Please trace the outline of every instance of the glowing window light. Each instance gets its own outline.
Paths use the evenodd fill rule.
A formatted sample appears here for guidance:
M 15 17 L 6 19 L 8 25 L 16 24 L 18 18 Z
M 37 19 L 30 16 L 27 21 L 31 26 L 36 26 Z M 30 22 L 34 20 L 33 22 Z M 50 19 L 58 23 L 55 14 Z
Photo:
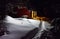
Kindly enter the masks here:
M 37 11 L 32 11 L 32 18 L 35 18 L 37 15 Z
M 32 18 L 36 20 L 40 20 L 45 21 L 49 19 L 45 17 L 38 17 L 37 15 L 37 11 L 32 11 Z

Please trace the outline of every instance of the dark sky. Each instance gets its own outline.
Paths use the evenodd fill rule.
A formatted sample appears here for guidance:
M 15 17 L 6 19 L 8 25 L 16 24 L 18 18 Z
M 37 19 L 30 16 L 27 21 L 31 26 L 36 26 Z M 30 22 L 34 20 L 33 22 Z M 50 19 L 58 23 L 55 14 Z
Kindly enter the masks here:
M 60 17 L 60 12 L 59 11 L 60 11 L 60 1 L 57 0 L 30 0 L 32 6 L 32 8 L 36 9 L 38 11 L 38 16 L 46 16 L 46 17 L 55 18 L 55 17 Z M 44 11 L 46 11 L 46 13 Z M 45 10 L 44 9 L 45 9 Z M 56 12 L 57 11 L 57 12 Z
M 60 10 L 58 10 L 56 6 L 58 5 L 59 3 L 58 2 L 60 1 L 55 0 L 57 1 L 53 0 L 46 1 L 42 0 L 29 0 L 31 1 L 27 2 L 27 5 L 29 9 L 37 10 L 38 12 L 38 16 L 42 16 L 53 17 L 59 17 L 60 16 L 60 12 L 58 13 L 55 11 L 60 11 Z M 20 1 L 14 0 L 0 0 L 0 6 L 1 10 L 0 11 L 2 11 L 2 13 L 5 9 L 5 5 L 9 2 L 15 2 L 15 3 Z M 46 13 L 44 13 L 44 12 L 44 7 L 46 11 Z M 58 3 L 57 5 L 56 5 L 56 1 Z M 60 5 L 58 6 L 59 8 Z

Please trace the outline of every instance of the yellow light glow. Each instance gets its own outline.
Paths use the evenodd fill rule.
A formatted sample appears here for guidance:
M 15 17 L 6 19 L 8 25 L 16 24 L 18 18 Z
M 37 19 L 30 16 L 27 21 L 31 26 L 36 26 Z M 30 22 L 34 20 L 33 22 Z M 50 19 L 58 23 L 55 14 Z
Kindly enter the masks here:
M 49 20 L 45 17 L 38 17 L 37 15 L 37 11 L 32 11 L 32 18 L 36 20 L 43 20 L 41 21 L 45 20 Z

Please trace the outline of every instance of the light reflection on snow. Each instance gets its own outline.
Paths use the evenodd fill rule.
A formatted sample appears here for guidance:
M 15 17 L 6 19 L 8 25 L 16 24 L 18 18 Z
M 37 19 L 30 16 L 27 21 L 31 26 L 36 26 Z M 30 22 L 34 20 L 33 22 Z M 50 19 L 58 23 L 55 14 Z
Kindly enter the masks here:
M 9 16 L 7 16 L 4 22 L 6 23 L 6 26 L 9 26 L 7 28 L 10 33 L 10 34 L 5 35 L 1 37 L 0 38 L 1 39 L 20 39 L 21 37 L 26 35 L 27 33 L 35 28 L 38 28 L 40 23 L 40 21 L 31 19 L 21 18 L 15 19 L 17 18 L 13 18 Z M 42 25 L 40 26 L 42 26 L 42 30 L 44 30 L 48 27 L 46 26 L 50 26 L 50 24 L 48 22 L 42 21 Z

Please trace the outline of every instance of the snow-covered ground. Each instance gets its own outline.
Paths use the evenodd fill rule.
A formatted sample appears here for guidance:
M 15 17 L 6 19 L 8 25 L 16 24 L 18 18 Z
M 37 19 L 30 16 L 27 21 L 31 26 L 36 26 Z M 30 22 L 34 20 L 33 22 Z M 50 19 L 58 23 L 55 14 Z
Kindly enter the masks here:
M 4 21 L 6 25 L 8 30 L 10 33 L 8 34 L 6 34 L 0 37 L 0 39 L 19 39 L 27 34 L 27 33 L 35 28 L 38 28 L 40 23 L 40 21 L 31 19 L 21 18 L 13 18 L 9 16 L 6 16 L 6 17 L 5 21 Z M 44 21 L 42 23 L 42 28 L 45 29 L 46 27 L 47 25 L 47 28 L 50 24 Z

